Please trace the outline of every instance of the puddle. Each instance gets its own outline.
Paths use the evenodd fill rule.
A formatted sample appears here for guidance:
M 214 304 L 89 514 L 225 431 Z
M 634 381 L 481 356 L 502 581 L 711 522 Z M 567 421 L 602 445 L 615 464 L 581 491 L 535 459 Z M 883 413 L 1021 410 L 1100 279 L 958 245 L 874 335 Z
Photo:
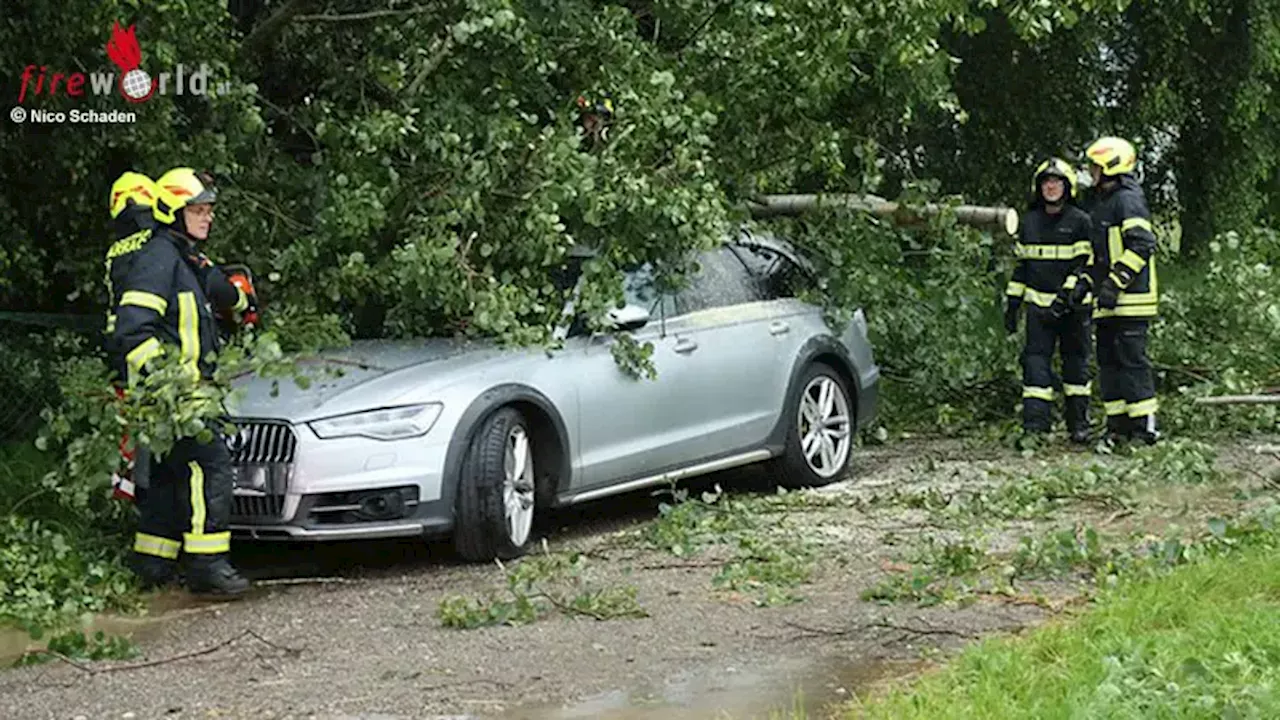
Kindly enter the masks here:
M 703 673 L 676 675 L 659 687 L 641 687 L 629 690 L 615 690 L 568 705 L 516 708 L 496 716 L 495 720 L 677 720 L 751 720 L 755 718 L 826 718 L 831 705 L 851 700 L 855 694 L 864 694 L 879 683 L 913 674 L 928 666 L 925 661 L 858 661 L 848 658 L 829 658 L 819 661 L 786 661 L 767 668 L 741 669 L 729 667 Z
M 33 640 L 25 630 L 9 627 L 0 627 L 0 668 L 10 667 L 27 652 L 44 648 L 50 636 L 69 631 L 79 630 L 89 637 L 101 630 L 106 636 L 121 636 L 130 638 L 134 643 L 144 643 L 158 635 L 166 623 L 178 617 L 205 611 L 209 604 L 181 591 L 169 591 L 155 595 L 148 603 L 146 615 L 129 615 L 107 614 L 89 616 L 77 625 L 73 625 L 53 633 L 47 633 L 41 641 Z

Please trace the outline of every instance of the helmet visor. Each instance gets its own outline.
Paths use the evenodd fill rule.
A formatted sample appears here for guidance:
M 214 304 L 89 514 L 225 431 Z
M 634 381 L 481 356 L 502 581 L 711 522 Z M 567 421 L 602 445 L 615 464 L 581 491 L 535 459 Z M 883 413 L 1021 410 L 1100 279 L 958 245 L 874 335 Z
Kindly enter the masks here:
M 216 203 L 217 192 L 214 188 L 205 187 L 191 199 L 187 201 L 186 205 L 205 204 Z

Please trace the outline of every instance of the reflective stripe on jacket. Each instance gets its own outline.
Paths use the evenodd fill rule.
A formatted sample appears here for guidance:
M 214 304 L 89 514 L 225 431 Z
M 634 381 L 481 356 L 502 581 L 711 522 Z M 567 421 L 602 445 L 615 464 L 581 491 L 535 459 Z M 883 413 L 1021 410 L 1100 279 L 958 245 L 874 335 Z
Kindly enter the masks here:
M 1109 274 L 1120 288 L 1116 309 L 1094 307 L 1094 318 L 1119 317 L 1152 317 L 1158 314 L 1158 278 L 1155 254 L 1157 243 L 1144 194 L 1136 179 L 1123 175 L 1116 188 L 1100 198 L 1092 211 L 1094 230 L 1092 241 L 1094 258 L 1091 275 L 1095 290 Z M 1124 266 L 1135 275 L 1127 286 L 1114 270 L 1117 263 Z
M 1006 296 L 1016 297 L 1041 307 L 1049 307 L 1061 289 L 1071 290 L 1078 281 L 1078 273 L 1090 264 L 1092 256 L 1090 216 L 1073 204 L 1066 204 L 1059 213 L 1049 213 L 1037 206 L 1022 216 L 1015 252 L 1016 264 L 1006 290 Z
M 114 370 L 121 381 L 131 386 L 144 374 L 148 364 L 163 353 L 176 352 L 193 380 L 212 377 L 213 368 L 207 357 L 220 348 L 220 342 L 212 310 L 198 271 L 188 260 L 183 248 L 187 241 L 167 228 L 158 228 L 145 237 L 128 238 L 116 244 L 114 256 L 109 259 L 114 322 L 108 337 L 108 346 Z

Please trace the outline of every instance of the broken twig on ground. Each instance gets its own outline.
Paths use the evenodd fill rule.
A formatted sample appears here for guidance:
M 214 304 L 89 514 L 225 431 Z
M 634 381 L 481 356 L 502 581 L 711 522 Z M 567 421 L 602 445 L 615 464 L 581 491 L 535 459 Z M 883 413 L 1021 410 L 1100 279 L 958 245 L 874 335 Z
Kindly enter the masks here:
M 1242 404 L 1280 404 L 1280 393 L 1275 394 L 1255 395 L 1240 395 L 1234 396 L 1228 395 L 1204 397 L 1196 398 L 1195 404 L 1200 405 L 1219 405 Z
M 47 655 L 89 675 L 95 675 L 136 670 L 168 664 L 211 654 L 225 648 L 246 637 L 255 639 L 264 644 L 290 655 L 299 655 L 305 648 L 292 648 L 280 645 L 264 638 L 253 630 L 246 630 L 209 647 L 161 659 L 102 667 L 94 667 L 70 658 L 63 654 L 47 650 L 36 650 L 28 652 L 27 655 Z
M 927 636 L 934 635 L 959 637 L 969 639 L 976 639 L 979 635 L 961 631 L 929 627 L 921 628 L 898 624 L 883 620 L 853 625 L 845 628 L 832 629 L 811 627 L 790 621 L 784 621 L 784 624 L 808 634 L 832 636 L 842 636 L 870 630 L 893 630 L 921 636 Z

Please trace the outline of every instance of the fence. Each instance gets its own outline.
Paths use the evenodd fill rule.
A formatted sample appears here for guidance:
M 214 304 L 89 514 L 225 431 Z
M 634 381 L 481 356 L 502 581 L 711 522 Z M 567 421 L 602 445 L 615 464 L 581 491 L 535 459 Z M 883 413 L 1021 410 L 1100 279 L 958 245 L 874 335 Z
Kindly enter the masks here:
M 42 424 L 41 412 L 47 407 L 56 405 L 61 401 L 56 371 L 59 362 L 72 355 L 99 352 L 101 336 L 101 319 L 87 316 L 11 313 L 0 312 L 0 443 L 24 442 L 34 438 Z

